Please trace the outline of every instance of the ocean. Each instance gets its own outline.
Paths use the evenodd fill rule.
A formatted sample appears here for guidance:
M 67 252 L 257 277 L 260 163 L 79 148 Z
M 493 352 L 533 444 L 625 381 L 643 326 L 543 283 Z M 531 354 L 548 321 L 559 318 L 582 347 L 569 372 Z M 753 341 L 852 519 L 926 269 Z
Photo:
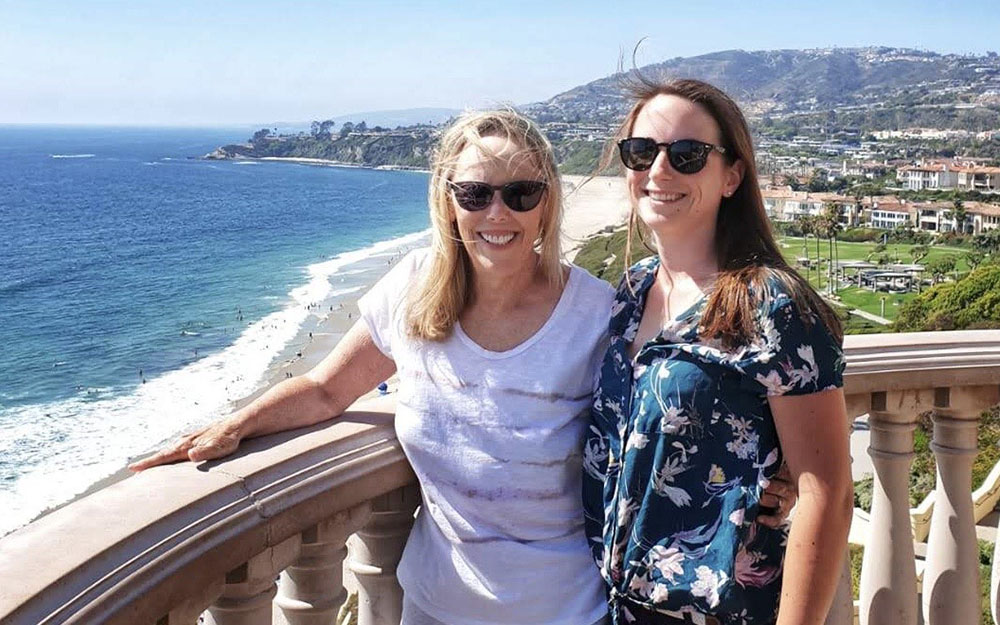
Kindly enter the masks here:
M 0 126 L 0 511 L 1 536 L 123 467 L 128 458 L 147 452 L 165 440 L 225 413 L 231 401 L 250 395 L 265 382 L 269 370 L 329 311 L 359 296 L 401 254 L 427 240 L 426 174 L 266 162 L 205 161 L 197 158 L 220 145 L 246 139 L 248 129 L 188 129 Z

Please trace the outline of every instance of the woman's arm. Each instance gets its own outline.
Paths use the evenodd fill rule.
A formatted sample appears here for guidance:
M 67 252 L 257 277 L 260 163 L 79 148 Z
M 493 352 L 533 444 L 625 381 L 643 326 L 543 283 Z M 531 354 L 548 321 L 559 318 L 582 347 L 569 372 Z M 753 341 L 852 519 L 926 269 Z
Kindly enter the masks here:
M 305 375 L 280 382 L 250 404 L 228 416 L 184 437 L 151 456 L 129 465 L 129 469 L 139 471 L 161 464 L 184 460 L 199 461 L 222 457 L 232 453 L 243 439 L 311 425 L 339 415 L 358 398 L 394 373 L 396 364 L 381 352 L 375 344 L 364 322 L 358 320 L 325 359 Z
M 798 486 L 799 497 L 788 540 L 784 565 L 778 625 L 822 625 L 832 602 L 840 576 L 853 510 L 853 486 L 850 467 L 848 422 L 842 388 L 803 395 L 770 397 L 769 401 L 786 461 Z

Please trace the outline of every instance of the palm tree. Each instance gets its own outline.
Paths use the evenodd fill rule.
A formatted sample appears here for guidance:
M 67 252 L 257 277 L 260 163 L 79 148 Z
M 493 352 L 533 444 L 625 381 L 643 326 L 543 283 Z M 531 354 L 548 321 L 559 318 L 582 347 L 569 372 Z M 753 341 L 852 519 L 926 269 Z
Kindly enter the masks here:
M 830 261 L 828 271 L 829 284 L 828 285 L 828 292 L 832 295 L 835 289 L 835 282 L 834 267 L 835 257 L 839 256 L 839 251 L 836 245 L 836 235 L 840 225 L 839 221 L 841 213 L 840 208 L 836 203 L 832 202 L 825 203 L 823 212 L 819 219 L 820 229 L 824 235 L 828 240 L 830 252 Z

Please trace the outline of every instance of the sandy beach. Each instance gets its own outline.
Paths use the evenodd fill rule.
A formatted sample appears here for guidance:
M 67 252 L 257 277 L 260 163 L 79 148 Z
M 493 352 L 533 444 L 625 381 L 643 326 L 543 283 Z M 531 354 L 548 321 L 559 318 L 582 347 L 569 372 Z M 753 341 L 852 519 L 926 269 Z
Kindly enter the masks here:
M 624 224 L 628 214 L 628 199 L 623 177 L 599 177 L 573 176 L 567 175 L 562 177 L 565 197 L 565 211 L 562 229 L 562 245 L 566 259 L 572 261 L 580 247 L 591 237 L 610 227 L 615 228 Z

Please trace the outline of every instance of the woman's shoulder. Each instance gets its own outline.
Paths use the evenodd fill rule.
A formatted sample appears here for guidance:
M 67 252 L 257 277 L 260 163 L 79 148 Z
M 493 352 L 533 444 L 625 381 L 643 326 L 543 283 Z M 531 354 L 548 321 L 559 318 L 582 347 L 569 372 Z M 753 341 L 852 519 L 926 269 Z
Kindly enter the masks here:
M 569 279 L 577 282 L 580 290 L 591 296 L 605 296 L 610 300 L 614 293 L 614 289 L 608 282 L 593 275 L 588 271 L 574 264 L 569 264 Z
M 632 264 L 619 281 L 616 291 L 616 299 L 621 300 L 634 299 L 639 292 L 644 290 L 652 281 L 660 264 L 658 256 L 654 255 L 642 259 Z

